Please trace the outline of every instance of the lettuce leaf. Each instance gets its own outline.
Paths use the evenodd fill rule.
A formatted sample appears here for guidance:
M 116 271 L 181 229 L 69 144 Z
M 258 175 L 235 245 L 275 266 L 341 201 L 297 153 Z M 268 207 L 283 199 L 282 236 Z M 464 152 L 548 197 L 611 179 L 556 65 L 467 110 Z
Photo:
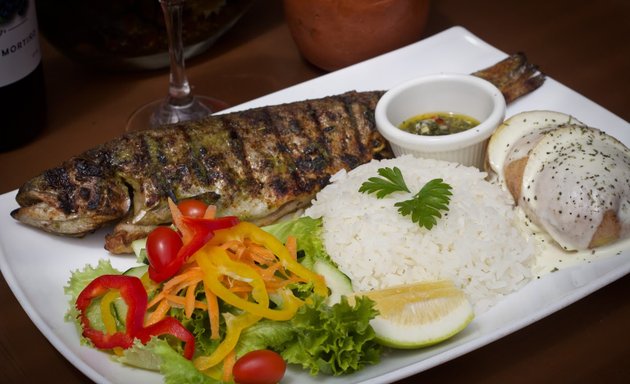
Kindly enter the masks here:
M 307 267 L 311 269 L 316 259 L 323 259 L 329 262 L 333 261 L 326 251 L 323 243 L 321 234 L 323 229 L 322 219 L 304 216 L 292 220 L 278 223 L 263 227 L 262 229 L 273 235 L 282 242 L 285 243 L 290 234 L 298 239 L 298 249 L 304 252 L 304 257 L 300 262 Z
M 73 271 L 64 289 L 64 294 L 71 296 L 71 302 L 73 305 L 80 292 L 93 280 L 99 276 L 107 274 L 122 274 L 122 272 L 114 268 L 111 264 L 109 260 L 100 259 L 97 266 L 87 265 L 82 269 Z
M 125 364 L 148 369 L 159 369 L 160 373 L 164 376 L 164 384 L 170 384 L 188 383 L 197 384 L 213 384 L 221 382 L 197 370 L 191 361 L 183 357 L 181 353 L 172 348 L 166 340 L 154 337 L 144 346 L 138 341 L 121 356 L 115 358 L 118 362 Z M 150 362 L 151 366 L 145 365 Z
M 355 306 L 350 305 L 345 297 L 338 303 L 332 306 L 327 305 L 322 297 L 313 297 L 311 301 L 300 308 L 294 318 L 285 322 L 263 320 L 244 331 L 238 345 L 237 355 L 241 355 L 249 351 L 259 349 L 271 349 L 279 352 L 288 363 L 300 365 L 314 376 L 320 373 L 332 375 L 348 374 L 359 370 L 365 366 L 377 363 L 380 359 L 382 346 L 376 342 L 374 331 L 368 322 L 378 314 L 373 301 L 366 297 L 357 297 Z
M 295 337 L 295 332 L 290 321 L 281 322 L 268 320 L 261 320 L 252 326 L 245 329 L 242 333 L 236 348 L 236 352 L 237 356 L 241 356 L 248 352 L 263 349 L 272 349 L 279 352 L 286 344 L 292 342 Z
M 360 370 L 364 366 L 377 363 L 380 359 L 382 347 L 376 342 L 374 329 L 369 325 L 370 319 L 374 318 L 378 313 L 374 306 L 374 302 L 367 297 L 357 297 L 356 303 L 354 307 L 349 304 L 346 297 L 342 297 L 341 302 L 328 307 L 321 298 L 315 297 L 312 305 L 304 305 L 291 321 L 296 336 L 293 343 L 289 344 L 281 353 L 288 363 L 299 364 L 313 375 L 320 373 L 336 375 L 347 374 Z

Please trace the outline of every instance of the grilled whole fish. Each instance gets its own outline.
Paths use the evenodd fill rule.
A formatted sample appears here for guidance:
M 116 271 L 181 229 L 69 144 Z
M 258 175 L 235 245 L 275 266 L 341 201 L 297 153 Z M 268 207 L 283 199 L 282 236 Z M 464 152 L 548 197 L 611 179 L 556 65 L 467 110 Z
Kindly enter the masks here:
M 384 91 L 350 92 L 334 96 L 211 116 L 203 120 L 166 126 L 157 129 L 129 133 L 74 157 L 28 181 L 19 189 L 16 199 L 20 207 L 10 213 L 14 218 L 24 223 L 55 234 L 78 237 L 86 235 L 107 224 L 116 223 L 113 232 L 106 237 L 105 248 L 113 253 L 129 253 L 132 240 L 144 237 L 157 225 L 171 223 L 166 199 L 181 200 L 193 197 L 217 206 L 218 215 L 235 215 L 261 225 L 267 224 L 308 204 L 318 191 L 327 184 L 331 175 L 344 168 L 349 170 L 372 159 L 391 157 L 392 153 L 386 140 L 376 130 L 373 113 L 378 100 Z M 542 84 L 545 76 L 527 62 L 523 54 L 516 54 L 491 67 L 474 74 L 496 84 L 509 102 L 532 91 Z

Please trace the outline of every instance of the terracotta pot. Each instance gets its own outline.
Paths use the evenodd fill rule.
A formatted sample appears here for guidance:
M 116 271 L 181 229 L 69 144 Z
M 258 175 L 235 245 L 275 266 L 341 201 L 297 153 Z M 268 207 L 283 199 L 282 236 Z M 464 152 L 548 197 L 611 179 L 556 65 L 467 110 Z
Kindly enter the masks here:
M 286 20 L 295 42 L 302 55 L 313 64 L 325 70 L 335 70 L 415 42 L 420 39 L 426 25 L 429 11 L 429 0 L 283 0 Z

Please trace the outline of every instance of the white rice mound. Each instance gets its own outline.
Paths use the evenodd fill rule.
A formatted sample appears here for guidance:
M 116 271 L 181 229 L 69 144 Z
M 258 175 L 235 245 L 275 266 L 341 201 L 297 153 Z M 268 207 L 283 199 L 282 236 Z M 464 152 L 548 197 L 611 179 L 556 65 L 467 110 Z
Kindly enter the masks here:
M 449 279 L 466 292 L 477 314 L 483 313 L 504 296 L 524 286 L 534 276 L 531 270 L 538 251 L 533 238 L 518 229 L 516 216 L 511 197 L 497 186 L 485 181 L 486 174 L 473 167 L 438 160 L 422 159 L 407 155 L 395 159 L 372 161 L 349 172 L 340 171 L 331 178 L 331 183 L 318 193 L 312 205 L 304 213 L 309 216 L 323 218 L 323 241 L 331 257 L 351 280 L 355 291 L 366 291 L 415 282 Z M 428 230 L 411 221 L 410 216 L 401 216 L 394 206 L 396 202 L 409 199 L 429 181 L 440 177 L 453 188 L 448 212 L 443 213 L 433 228 Z M 358 192 L 361 184 L 371 177 L 378 176 L 377 170 L 383 167 L 398 167 L 412 193 L 396 192 L 378 200 L 375 195 Z

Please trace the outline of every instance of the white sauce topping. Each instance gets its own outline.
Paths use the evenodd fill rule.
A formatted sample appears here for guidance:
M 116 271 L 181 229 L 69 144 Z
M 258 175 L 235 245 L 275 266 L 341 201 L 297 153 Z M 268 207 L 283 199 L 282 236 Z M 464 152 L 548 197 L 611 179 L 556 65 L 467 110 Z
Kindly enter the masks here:
M 522 196 L 519 204 L 530 217 L 552 235 L 552 236 L 566 250 L 586 249 L 603 218 L 604 213 L 609 210 L 616 212 L 630 210 L 630 150 L 615 139 L 596 129 L 573 125 L 569 125 L 545 133 L 543 138 L 529 151 L 529 159 L 523 175 Z M 622 238 L 630 233 L 630 221 L 622 222 Z
M 568 251 L 561 249 L 559 245 L 544 231 L 527 219 L 522 209 L 518 207 L 516 208 L 517 216 L 521 218 L 519 222 L 522 230 L 532 234 L 539 249 L 535 263 L 532 269 L 535 275 L 540 277 L 553 272 L 574 266 L 595 261 L 602 258 L 613 256 L 630 249 L 630 237 L 604 246 L 593 249 L 574 251 Z

